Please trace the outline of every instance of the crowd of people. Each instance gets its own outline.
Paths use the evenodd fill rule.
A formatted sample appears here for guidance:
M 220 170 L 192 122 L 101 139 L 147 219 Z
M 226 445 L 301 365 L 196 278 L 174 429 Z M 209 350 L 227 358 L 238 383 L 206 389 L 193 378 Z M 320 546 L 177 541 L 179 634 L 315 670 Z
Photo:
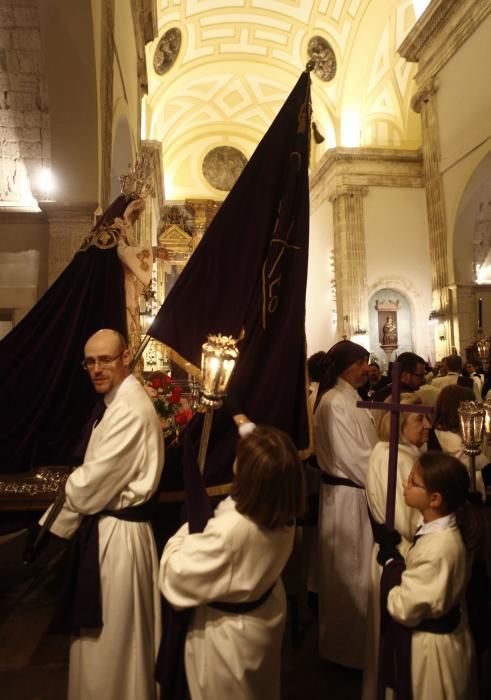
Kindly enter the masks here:
M 231 495 L 221 501 L 200 533 L 185 524 L 168 540 L 159 563 L 149 518 L 164 462 L 162 431 L 151 400 L 130 371 L 130 354 L 123 336 L 105 328 L 86 341 L 83 365 L 102 401 L 90 427 L 83 464 L 68 477 L 62 510 L 49 526 L 53 536 L 73 540 L 61 617 L 72 636 L 69 675 L 69 699 L 155 700 L 161 692 L 153 674 L 161 636 L 160 593 L 177 610 L 192 610 L 185 638 L 185 670 L 191 700 L 214 698 L 279 699 L 281 645 L 286 616 L 286 601 L 281 575 L 295 544 L 295 527 L 306 505 L 305 469 L 289 436 L 277 429 L 241 421 Z M 392 401 L 392 383 L 363 347 L 345 339 L 309 359 L 319 491 L 318 538 L 311 538 L 311 573 L 318 597 L 319 655 L 330 662 L 363 671 L 363 700 L 383 697 L 386 688 L 395 688 L 397 698 L 468 700 L 478 696 L 477 662 L 466 607 L 466 592 L 475 560 L 480 557 L 485 564 L 474 505 L 468 503 L 470 465 L 459 434 L 457 411 L 460 401 L 471 400 L 487 389 L 477 367 L 467 367 L 467 377 L 455 357 L 445 358 L 440 375 L 433 377 L 421 356 L 408 352 L 399 356 L 402 412 L 397 436 L 390 435 L 391 413 L 377 405 L 377 410 L 357 405 L 360 400 Z M 387 478 L 391 438 L 398 452 L 394 526 L 386 525 Z M 477 461 L 479 494 L 470 494 L 471 501 L 484 503 L 491 469 L 485 451 Z M 482 615 L 489 603 L 489 587 L 482 602 Z M 40 521 L 41 527 L 50 516 L 50 508 Z M 434 415 L 428 416 L 427 405 L 434 406 Z
M 479 559 L 481 615 L 489 615 L 489 577 L 490 553 L 483 551 L 483 538 L 471 537 L 468 521 L 477 506 L 468 503 L 470 463 L 460 436 L 458 410 L 461 401 L 482 400 L 486 393 L 485 381 L 475 364 L 469 362 L 464 369 L 460 356 L 444 357 L 438 372 L 428 367 L 423 358 L 410 351 L 399 355 L 401 404 L 412 405 L 413 411 L 401 412 L 397 441 L 397 478 L 395 494 L 395 530 L 386 526 L 391 413 L 378 405 L 371 410 L 358 405 L 360 399 L 376 402 L 393 402 L 391 376 L 382 376 L 378 363 L 369 362 L 369 353 L 361 346 L 344 339 L 325 353 L 316 353 L 312 392 L 315 396 L 314 419 L 317 461 L 321 471 L 318 570 L 319 622 L 319 652 L 324 659 L 363 671 L 363 700 L 384 697 L 385 687 L 396 688 L 396 697 L 460 699 L 478 697 L 477 663 L 469 628 L 465 600 L 474 562 Z M 472 503 L 485 503 L 487 485 L 491 485 L 490 453 L 485 439 L 476 462 L 478 492 L 469 494 Z M 486 640 L 477 639 L 479 652 L 491 642 L 489 633 Z M 405 647 L 405 656 L 393 659 L 394 651 Z M 385 575 L 387 561 L 397 571 Z M 401 629 L 412 634 L 400 641 Z M 381 620 L 386 638 L 380 638 Z

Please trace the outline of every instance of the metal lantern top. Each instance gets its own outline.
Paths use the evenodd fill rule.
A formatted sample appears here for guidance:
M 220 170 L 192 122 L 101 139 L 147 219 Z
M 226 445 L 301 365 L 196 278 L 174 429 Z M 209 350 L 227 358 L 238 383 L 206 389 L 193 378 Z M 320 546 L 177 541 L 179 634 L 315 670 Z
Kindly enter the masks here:
M 458 410 L 461 434 L 465 447 L 466 454 L 472 455 L 476 455 L 480 453 L 486 414 L 485 408 L 480 404 L 473 401 L 462 401 Z
M 476 345 L 477 351 L 480 359 L 483 364 L 488 364 L 489 358 L 490 347 L 490 343 L 487 337 L 482 336 L 477 340 Z
M 485 413 L 485 427 L 484 425 L 485 432 L 488 437 L 491 437 L 491 400 L 488 399 L 483 402 L 483 406 Z
M 204 406 L 211 408 L 218 408 L 221 404 L 238 357 L 239 352 L 236 346 L 237 341 L 230 336 L 225 336 L 219 335 L 209 335 L 207 340 L 202 347 L 202 361 L 201 365 L 202 373 L 202 396 L 201 401 Z

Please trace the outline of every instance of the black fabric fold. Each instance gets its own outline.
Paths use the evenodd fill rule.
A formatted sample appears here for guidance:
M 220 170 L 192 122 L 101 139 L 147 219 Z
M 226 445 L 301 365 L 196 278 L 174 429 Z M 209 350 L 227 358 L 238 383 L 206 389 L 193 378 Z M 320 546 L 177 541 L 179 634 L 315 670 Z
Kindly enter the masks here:
M 384 566 L 380 582 L 380 631 L 378 677 L 377 700 L 385 700 L 385 688 L 394 688 L 396 700 L 412 700 L 411 654 L 412 632 L 411 628 L 403 626 L 392 618 L 387 609 L 387 600 L 389 592 L 393 587 L 400 584 L 402 574 L 406 568 L 403 559 L 394 559 Z

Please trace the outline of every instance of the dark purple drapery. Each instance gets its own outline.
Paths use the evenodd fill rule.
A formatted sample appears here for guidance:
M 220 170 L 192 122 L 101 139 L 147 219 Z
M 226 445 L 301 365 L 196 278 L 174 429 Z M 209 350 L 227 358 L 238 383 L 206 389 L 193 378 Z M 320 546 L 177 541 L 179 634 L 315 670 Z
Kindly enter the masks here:
M 202 345 L 209 333 L 220 333 L 238 338 L 244 330 L 246 337 L 239 343 L 240 355 L 229 389 L 245 413 L 255 422 L 271 424 L 291 434 L 298 449 L 307 451 L 311 445 L 306 395 L 305 320 L 305 300 L 308 256 L 309 208 L 308 172 L 310 133 L 310 75 L 304 72 L 216 215 L 196 250 L 170 292 L 149 331 L 149 335 L 163 342 L 195 366 L 200 366 Z M 213 434 L 220 425 L 220 437 L 216 445 L 212 435 L 205 474 L 207 484 L 222 483 L 230 479 L 237 430 L 229 416 L 220 416 L 220 410 L 214 418 Z
M 290 434 L 299 450 L 307 452 L 311 446 L 306 390 L 305 301 L 307 274 L 309 217 L 308 167 L 310 135 L 310 76 L 304 72 L 207 230 L 201 242 L 170 292 L 149 331 L 149 335 L 163 342 L 192 364 L 200 366 L 202 345 L 210 333 L 245 337 L 239 342 L 240 355 L 229 388 L 237 405 L 255 422 L 277 426 Z M 210 514 L 203 486 L 230 482 L 237 438 L 237 427 L 226 409 L 215 411 L 203 483 L 189 445 L 183 456 L 187 507 L 192 532 L 202 531 Z M 190 611 L 177 612 L 165 603 L 164 634 L 155 674 L 167 699 L 181 700 L 187 696 L 183 664 L 183 650 Z M 199 437 L 201 416 L 196 416 L 187 430 L 188 440 Z
M 60 465 L 72 463 L 74 449 L 83 426 L 91 412 L 97 397 L 81 364 L 84 345 L 89 336 L 99 329 L 106 327 L 114 328 L 126 336 L 124 273 L 115 247 L 103 248 L 91 245 L 84 250 L 82 246 L 64 271 L 25 317 L 0 343 L 0 421 L 2 437 L 0 441 L 0 473 L 21 473 L 40 465 Z M 96 230 L 124 213 L 129 201 L 120 195 L 108 208 L 97 225 Z

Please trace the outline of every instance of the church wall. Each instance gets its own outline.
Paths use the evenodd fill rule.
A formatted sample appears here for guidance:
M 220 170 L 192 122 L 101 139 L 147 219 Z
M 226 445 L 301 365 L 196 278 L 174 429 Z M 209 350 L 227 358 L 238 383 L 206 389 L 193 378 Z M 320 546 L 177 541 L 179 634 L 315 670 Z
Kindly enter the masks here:
M 56 197 L 59 204 L 69 204 L 97 202 L 99 189 L 98 153 L 100 146 L 97 116 L 97 87 L 91 6 L 89 0 L 73 3 L 61 3 L 57 0 L 44 0 L 40 5 L 41 40 L 45 56 L 48 87 L 48 104 L 51 128 L 52 169 L 58 182 Z
M 368 299 L 378 290 L 393 289 L 408 298 L 411 314 L 413 350 L 425 358 L 435 356 L 428 318 L 432 305 L 428 234 L 426 214 L 425 191 L 421 188 L 370 187 L 368 193 L 363 202 L 365 233 Z M 369 347 L 371 351 L 380 354 L 380 347 Z
M 140 106 L 137 70 L 137 54 L 135 38 L 135 32 L 130 0 L 119 0 L 115 4 L 115 17 L 114 36 L 116 53 L 114 70 L 113 97 L 115 108 L 113 118 L 120 118 L 122 112 L 126 113 L 135 149 L 139 140 L 139 122 Z M 117 124 L 113 124 L 114 130 Z
M 40 296 L 46 291 L 48 284 L 48 228 L 47 221 L 41 213 L 3 211 L 0 220 L 0 318 L 5 321 L 0 332 L 0 338 L 27 313 Z
M 310 355 L 320 350 L 328 350 L 337 339 L 335 335 L 336 329 L 336 304 L 331 283 L 334 278 L 331 262 L 331 253 L 333 249 L 333 218 L 332 205 L 326 198 L 317 209 L 311 213 L 309 249 L 309 261 L 306 304 L 306 321 L 307 353 Z
M 465 241 L 455 240 L 455 227 L 457 214 L 463 193 L 470 177 L 480 162 L 491 149 L 491 83 L 484 74 L 482 79 L 476 78 L 491 63 L 491 16 L 490 14 L 437 74 L 438 88 L 436 92 L 440 146 L 440 164 L 444 193 L 449 240 L 448 251 L 449 277 L 450 284 L 457 282 L 468 283 L 473 281 L 463 267 L 455 269 L 456 258 L 469 251 L 461 250 L 461 246 L 465 245 Z

